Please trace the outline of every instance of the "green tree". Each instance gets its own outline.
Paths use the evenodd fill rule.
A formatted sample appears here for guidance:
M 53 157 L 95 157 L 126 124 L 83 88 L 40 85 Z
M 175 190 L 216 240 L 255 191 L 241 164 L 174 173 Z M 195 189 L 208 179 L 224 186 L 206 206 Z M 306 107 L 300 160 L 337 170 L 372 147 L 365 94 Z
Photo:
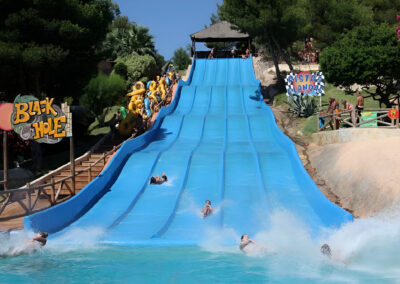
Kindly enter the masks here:
M 373 19 L 375 23 L 385 23 L 394 24 L 397 22 L 396 19 L 396 15 L 399 14 L 400 8 L 400 0 L 359 0 L 360 3 L 368 7 L 370 7 L 373 12 Z
M 153 56 L 147 55 L 139 55 L 133 52 L 132 54 L 122 57 L 117 58 L 117 63 L 124 63 L 127 67 L 127 83 L 128 87 L 132 86 L 136 81 L 141 81 L 146 82 L 154 79 L 158 74 L 158 68 L 155 60 Z
M 39 96 L 43 93 L 58 97 L 69 95 L 78 96 L 79 92 L 89 79 L 95 70 L 98 59 L 95 51 L 105 37 L 109 26 L 118 10 L 118 6 L 109 0 L 28 0 L 24 1 L 2 0 L 0 4 L 0 91 L 6 92 L 6 99 L 11 100 L 17 93 L 33 93 Z
M 304 27 L 303 34 L 313 37 L 317 39 L 318 48 L 324 48 L 330 45 L 339 38 L 341 34 L 358 26 L 362 25 L 371 24 L 373 17 L 373 12 L 371 8 L 362 4 L 363 1 L 351 0 L 341 1 L 343 0 L 308 0 L 305 2 L 306 12 L 309 22 Z
M 328 81 L 338 85 L 349 87 L 354 84 L 359 84 L 370 93 L 373 98 L 389 107 L 391 105 L 390 98 L 399 96 L 400 92 L 398 85 L 400 81 L 400 46 L 395 35 L 393 26 L 384 23 L 382 24 L 372 24 L 355 28 L 347 33 L 340 39 L 331 46 L 323 50 L 320 57 L 320 65 Z M 375 91 L 371 87 L 372 86 L 376 87 Z
M 93 113 L 97 118 L 100 126 L 104 125 L 105 116 L 111 107 L 124 96 L 126 88 L 126 83 L 124 79 L 120 76 L 116 74 L 112 74 L 108 76 L 100 72 L 97 76 L 90 80 L 88 84 L 84 89 L 84 95 L 80 98 L 80 103 Z
M 304 5 L 300 4 L 304 2 L 300 0 L 282 0 L 278 1 L 250 0 L 225 0 L 222 5 L 218 5 L 218 12 L 219 16 L 222 20 L 226 20 L 237 26 L 239 30 L 246 32 L 255 40 L 265 46 L 271 55 L 274 63 L 279 84 L 283 88 L 283 80 L 280 74 L 278 62 L 278 57 L 281 56 L 288 64 L 291 70 L 293 69 L 290 60 L 287 56 L 285 51 L 295 40 L 299 38 L 302 31 L 302 27 L 308 22 Z
M 153 37 L 149 33 L 149 28 L 141 26 L 133 22 L 129 22 L 127 17 L 117 17 L 111 26 L 111 29 L 108 33 L 103 43 L 102 51 L 107 55 L 110 60 L 114 60 L 118 57 L 122 57 L 135 53 L 142 55 L 148 54 L 154 57 L 157 53 L 154 46 Z
M 191 60 L 189 55 L 185 49 L 181 47 L 175 50 L 172 59 L 173 64 L 179 69 L 177 70 L 186 70 L 189 64 L 191 64 Z

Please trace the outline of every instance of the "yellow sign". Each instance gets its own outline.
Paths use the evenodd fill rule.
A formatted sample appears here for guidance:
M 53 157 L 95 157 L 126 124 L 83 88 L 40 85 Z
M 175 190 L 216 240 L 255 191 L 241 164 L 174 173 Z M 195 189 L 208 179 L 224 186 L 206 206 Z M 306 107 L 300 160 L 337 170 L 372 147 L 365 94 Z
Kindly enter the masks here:
M 67 122 L 67 117 L 59 107 L 53 104 L 54 98 L 42 100 L 39 100 L 32 96 L 22 96 L 18 95 L 14 101 L 13 113 L 11 119 L 11 123 L 15 132 L 17 132 L 24 140 L 32 139 L 42 143 L 58 143 L 62 138 L 67 136 L 65 129 Z

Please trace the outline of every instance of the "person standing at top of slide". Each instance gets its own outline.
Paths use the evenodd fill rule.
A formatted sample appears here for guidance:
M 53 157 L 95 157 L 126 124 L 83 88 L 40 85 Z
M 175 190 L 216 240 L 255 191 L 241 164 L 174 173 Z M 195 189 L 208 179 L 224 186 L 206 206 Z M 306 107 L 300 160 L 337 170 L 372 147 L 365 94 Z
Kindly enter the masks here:
M 208 59 L 213 59 L 214 57 L 214 48 L 212 48 L 208 56 Z

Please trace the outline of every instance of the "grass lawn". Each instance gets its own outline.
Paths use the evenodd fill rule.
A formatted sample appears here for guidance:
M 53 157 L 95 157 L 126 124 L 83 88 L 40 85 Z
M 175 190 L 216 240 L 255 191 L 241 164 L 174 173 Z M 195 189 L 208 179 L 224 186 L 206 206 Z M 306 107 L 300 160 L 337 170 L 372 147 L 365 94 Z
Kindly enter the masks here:
M 328 102 L 329 98 L 332 97 L 336 98 L 340 105 L 341 100 L 344 99 L 354 105 L 356 104 L 356 94 L 350 95 L 346 94 L 345 91 L 338 88 L 331 84 L 326 83 L 325 88 L 325 96 L 322 96 L 322 107 L 325 111 L 329 103 Z M 300 129 L 305 135 L 310 136 L 317 131 L 317 116 L 312 116 L 308 118 L 299 118 L 302 123 Z M 374 100 L 365 92 L 361 90 L 361 93 L 364 97 L 364 104 L 366 108 L 379 108 L 379 102 Z M 281 93 L 274 97 L 276 107 L 280 105 L 285 104 L 286 100 L 286 93 Z M 316 97 L 316 99 L 318 103 L 320 98 Z

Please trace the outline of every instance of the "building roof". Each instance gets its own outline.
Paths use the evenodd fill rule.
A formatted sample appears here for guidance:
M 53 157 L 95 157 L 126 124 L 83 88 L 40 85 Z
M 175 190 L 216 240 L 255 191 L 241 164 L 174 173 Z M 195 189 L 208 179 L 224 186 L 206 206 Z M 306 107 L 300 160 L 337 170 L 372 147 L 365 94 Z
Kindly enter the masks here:
M 196 33 L 190 35 L 191 40 L 197 42 L 211 42 L 232 41 L 239 41 L 248 39 L 251 37 L 247 33 L 243 33 L 238 31 L 234 29 L 232 24 L 226 21 L 222 21 L 211 25 L 209 27 L 202 30 Z

